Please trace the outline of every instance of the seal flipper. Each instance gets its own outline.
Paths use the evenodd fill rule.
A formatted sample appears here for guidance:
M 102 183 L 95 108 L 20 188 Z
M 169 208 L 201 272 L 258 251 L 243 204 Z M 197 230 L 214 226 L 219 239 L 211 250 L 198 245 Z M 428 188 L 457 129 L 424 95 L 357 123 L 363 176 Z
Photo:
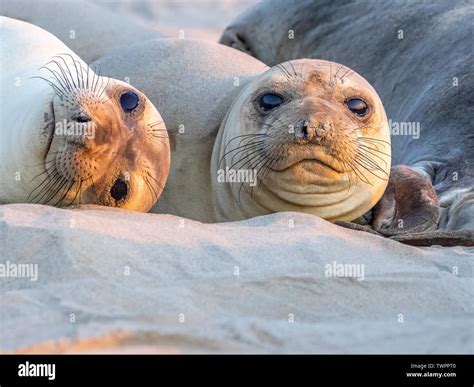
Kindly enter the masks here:
M 450 246 L 474 246 L 474 231 L 462 229 L 458 230 L 439 230 L 439 223 L 442 213 L 442 209 L 439 205 L 438 197 L 430 180 L 411 167 L 403 165 L 399 165 L 392 168 L 387 189 L 382 198 L 374 209 L 374 215 L 373 228 L 379 233 L 399 242 L 415 246 L 429 246 L 433 245 Z M 451 208 L 448 212 L 454 212 Z
M 242 35 L 239 31 L 239 28 L 236 26 L 229 26 L 224 32 L 222 36 L 219 41 L 220 44 L 226 45 L 233 48 L 241 51 L 251 56 L 255 57 L 255 55 L 245 41 L 244 37 Z
M 433 231 L 436 230 L 440 215 L 440 211 L 438 199 L 436 192 L 430 181 L 414 169 L 405 165 L 397 165 L 391 169 L 390 177 L 386 191 L 374 209 L 373 229 L 378 232 L 386 236 L 393 236 L 402 234 Z
M 373 229 L 368 225 L 363 225 L 358 223 L 343 221 L 336 221 L 335 224 L 339 226 L 353 230 L 367 232 L 375 235 L 382 236 L 384 236 L 383 235 Z
M 437 231 L 413 233 L 414 234 L 402 234 L 390 237 L 392 239 L 402 243 L 414 246 L 430 246 L 434 245 L 447 246 L 466 246 L 470 247 L 474 246 L 474 230 L 463 230 L 447 231 L 437 230 Z
M 359 231 L 363 231 L 387 237 L 405 244 L 416 246 L 429 246 L 433 245 L 450 246 L 474 246 L 474 231 L 466 229 L 439 229 L 439 222 L 446 217 L 460 219 L 460 215 L 448 217 L 456 209 L 462 205 L 462 209 L 466 212 L 465 206 L 470 208 L 474 199 L 474 193 L 465 194 L 455 202 L 462 204 L 449 206 L 448 213 L 439 206 L 438 198 L 434 188 L 429 179 L 413 168 L 405 165 L 399 165 L 392 168 L 387 188 L 383 196 L 376 206 L 363 217 L 370 217 L 371 212 L 373 216 L 372 229 L 365 223 L 358 219 L 353 222 L 338 221 L 334 222 L 340 226 Z

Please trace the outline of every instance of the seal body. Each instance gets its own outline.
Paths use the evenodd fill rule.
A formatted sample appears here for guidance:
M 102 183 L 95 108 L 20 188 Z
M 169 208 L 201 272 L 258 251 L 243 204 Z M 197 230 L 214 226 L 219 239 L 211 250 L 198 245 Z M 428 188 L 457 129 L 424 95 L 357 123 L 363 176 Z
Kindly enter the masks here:
M 0 17 L 1 52 L 0 155 L 0 203 L 25 203 L 30 202 L 62 206 L 82 204 L 98 204 L 146 211 L 156 202 L 166 181 L 169 169 L 169 145 L 165 127 L 157 110 L 143 94 L 126 83 L 98 75 L 60 41 L 49 33 L 33 25 L 12 19 Z
M 170 131 L 172 154 L 171 177 L 155 210 L 208 222 L 236 220 L 278 211 L 298 211 L 316 214 L 330 220 L 355 218 L 373 206 L 385 190 L 390 150 L 387 124 L 383 107 L 376 93 L 362 77 L 342 65 L 321 61 L 306 60 L 283 64 L 271 69 L 249 56 L 214 43 L 179 40 L 162 40 L 146 43 L 112 53 L 96 62 L 107 75 L 119 78 L 134 73 L 133 83 L 143 90 L 162 109 L 165 122 Z M 345 105 L 353 96 L 363 98 L 370 106 L 370 114 L 358 116 Z M 263 93 L 270 102 L 281 96 L 283 103 L 270 112 L 263 112 L 258 105 Z M 232 173 L 255 173 L 253 180 L 243 181 L 225 177 L 228 170 Z M 264 146 L 262 141 L 246 141 L 259 138 L 271 140 Z M 374 162 L 372 154 L 363 154 L 363 148 L 379 157 Z M 140 67 L 134 58 L 140 58 Z
M 322 58 L 343 63 L 363 74 L 379 93 L 386 109 L 390 126 L 394 169 L 391 175 L 397 175 L 389 185 L 395 184 L 389 191 L 393 200 L 381 204 L 382 209 L 375 217 L 376 230 L 389 233 L 404 232 L 412 228 L 417 231 L 440 229 L 452 230 L 474 228 L 473 188 L 474 184 L 474 137 L 472 129 L 473 115 L 472 111 L 474 82 L 469 75 L 472 64 L 472 26 L 473 8 L 469 1 L 439 2 L 417 2 L 401 0 L 388 3 L 376 1 L 335 2 L 331 1 L 288 1 L 279 0 L 263 2 L 250 9 L 229 26 L 221 38 L 221 43 L 237 48 L 271 65 L 298 58 Z M 396 167 L 401 165 L 409 166 L 411 170 Z M 426 178 L 431 188 L 425 185 Z
M 56 36 L 85 61 L 88 65 L 109 51 L 119 47 L 124 47 L 144 40 L 161 37 L 160 33 L 144 26 L 127 17 L 103 7 L 87 1 L 79 0 L 60 1 L 56 0 L 39 1 L 35 0 L 19 0 L 11 1 L 7 0 L 0 3 L 0 14 L 12 18 L 31 23 L 42 28 Z

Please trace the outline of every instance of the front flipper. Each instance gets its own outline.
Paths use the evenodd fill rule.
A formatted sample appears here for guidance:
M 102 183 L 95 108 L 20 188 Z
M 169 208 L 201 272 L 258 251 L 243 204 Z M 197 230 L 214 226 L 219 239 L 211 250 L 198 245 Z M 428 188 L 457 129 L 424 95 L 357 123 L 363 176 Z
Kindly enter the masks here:
M 381 236 L 383 236 L 383 235 L 374 230 L 368 225 L 364 225 L 352 222 L 342 221 L 336 221 L 335 224 L 339 226 L 353 230 L 360 231 L 362 231 Z
M 474 246 L 474 231 L 470 230 L 465 230 L 443 231 L 436 230 L 434 231 L 420 232 L 400 234 L 388 237 L 401 243 L 413 246 L 430 246 L 434 245 L 447 246 L 466 246 L 470 247 Z M 385 236 L 366 225 L 361 225 L 356 223 L 343 221 L 336 221 L 335 224 L 348 229 L 366 232 L 380 236 Z
M 449 246 L 474 246 L 474 230 L 437 230 L 438 223 L 441 215 L 441 209 L 438 205 L 438 198 L 434 188 L 428 179 L 409 166 L 400 165 L 392 168 L 387 188 L 382 198 L 373 210 L 373 218 L 372 227 L 351 222 L 337 221 L 336 225 L 355 230 L 369 232 L 375 234 L 385 236 L 402 243 L 414 246 L 430 246 L 434 245 Z M 464 202 L 469 202 L 466 195 Z
M 409 234 L 433 231 L 436 230 L 440 216 L 440 210 L 437 195 L 433 186 L 429 180 L 411 167 L 403 165 L 399 165 L 391 168 L 390 176 L 387 188 L 383 196 L 374 209 L 373 229 L 378 232 L 386 236 L 395 236 L 403 234 Z
M 424 232 L 409 234 L 402 234 L 390 237 L 392 239 L 402 243 L 414 246 L 430 246 L 434 245 L 447 246 L 474 246 L 474 231 L 470 230 L 456 230 L 454 231 L 438 231 Z

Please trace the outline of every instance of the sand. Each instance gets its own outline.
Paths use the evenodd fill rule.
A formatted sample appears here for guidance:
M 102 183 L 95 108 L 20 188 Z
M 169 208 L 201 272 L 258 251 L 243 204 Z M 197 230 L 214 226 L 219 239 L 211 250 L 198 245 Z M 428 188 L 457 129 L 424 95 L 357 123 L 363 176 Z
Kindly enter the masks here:
M 281 213 L 240 222 L 210 225 L 168 215 L 146 214 L 96 207 L 67 210 L 38 205 L 0 205 L 0 263 L 37 264 L 37 281 L 27 278 L 0 278 L 0 350 L 4 352 L 38 352 L 81 353 L 85 352 L 182 353 L 473 353 L 473 248 L 411 247 L 370 234 L 343 229 L 313 216 L 293 213 Z M 327 265 L 356 264 L 363 277 L 328 277 Z
M 313 216 L 291 213 L 282 213 L 234 223 L 211 225 L 167 215 L 145 214 L 95 207 L 67 210 L 38 205 L 0 205 L 0 351 L 10 353 L 355 353 L 474 353 L 473 248 L 411 247 L 373 235 L 341 228 Z M 133 28 L 147 35 L 149 30 L 174 38 L 184 30 L 185 37 L 217 40 L 225 26 L 254 1 L 207 1 L 177 2 L 145 0 L 123 3 L 95 0 L 96 4 L 133 19 Z M 30 277 L 11 277 L 15 269 L 23 268 Z M 47 24 L 47 11 L 32 15 Z M 101 46 L 95 43 L 90 59 L 100 54 Z M 107 49 L 114 33 L 100 40 Z M 86 50 L 91 41 L 86 39 L 77 43 Z M 113 44 L 125 44 L 121 38 Z M 59 22 L 59 32 L 65 30 Z

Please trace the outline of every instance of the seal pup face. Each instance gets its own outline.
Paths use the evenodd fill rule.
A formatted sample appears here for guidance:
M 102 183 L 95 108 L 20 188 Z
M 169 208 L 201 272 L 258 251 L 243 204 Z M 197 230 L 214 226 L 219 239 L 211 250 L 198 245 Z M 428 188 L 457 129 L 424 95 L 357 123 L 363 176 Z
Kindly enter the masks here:
M 256 170 L 258 183 L 253 187 L 246 182 L 231 185 L 233 194 L 242 206 L 258 206 L 264 213 L 280 211 L 300 211 L 314 214 L 329 220 L 353 220 L 368 211 L 380 198 L 387 184 L 390 167 L 390 140 L 388 124 L 383 106 L 377 94 L 367 81 L 352 70 L 340 64 L 319 60 L 302 59 L 289 62 L 273 67 L 256 80 L 247 85 L 234 102 L 220 130 L 219 142 L 220 168 Z M 242 199 L 242 195 L 251 196 L 251 203 Z
M 90 68 L 68 55 L 55 57 L 44 69 L 51 77 L 41 77 L 52 86 L 55 93 L 49 112 L 45 114 L 44 145 L 44 171 L 36 177 L 37 181 L 28 199 L 35 202 L 60 206 L 83 204 L 94 204 L 146 211 L 151 208 L 161 194 L 168 175 L 170 159 L 168 136 L 161 116 L 145 95 L 124 82 L 99 76 Z

